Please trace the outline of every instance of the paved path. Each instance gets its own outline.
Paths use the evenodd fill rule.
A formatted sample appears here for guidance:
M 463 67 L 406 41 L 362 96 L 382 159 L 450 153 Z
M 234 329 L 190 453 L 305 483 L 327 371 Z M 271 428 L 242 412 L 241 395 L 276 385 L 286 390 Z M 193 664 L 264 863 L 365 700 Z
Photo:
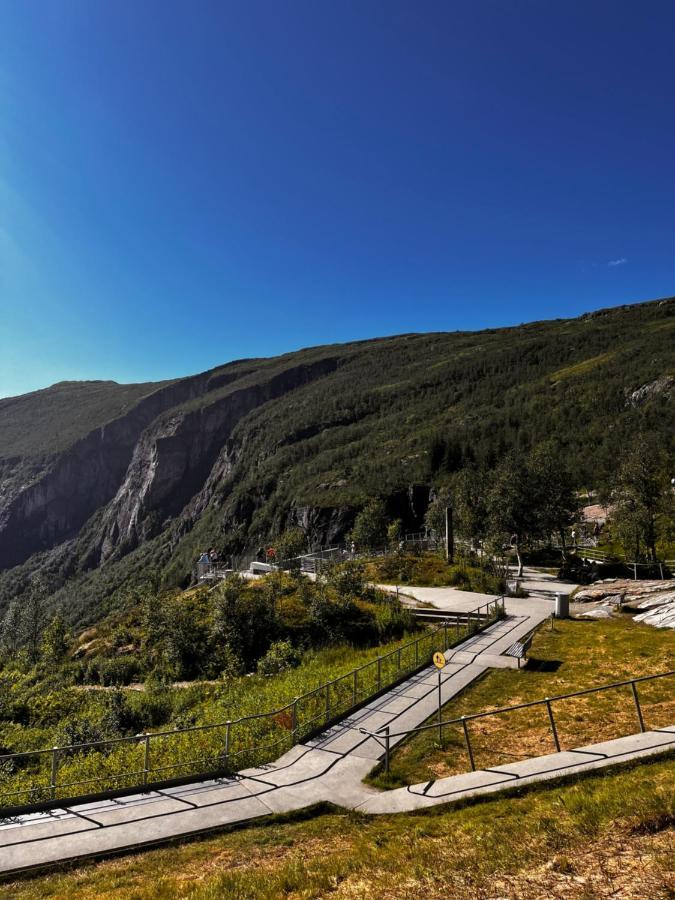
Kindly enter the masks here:
M 358 729 L 373 731 L 388 725 L 400 732 L 423 723 L 437 708 L 437 671 L 431 666 L 382 695 L 314 739 L 296 746 L 273 764 L 243 771 L 233 777 L 35 814 L 0 823 L 0 872 L 4 873 L 89 856 L 97 856 L 198 833 L 276 813 L 300 809 L 325 801 L 371 813 L 410 809 L 459 798 L 478 791 L 497 790 L 518 777 L 524 782 L 573 770 L 577 756 L 544 757 L 545 770 L 526 769 L 527 762 L 460 777 L 469 780 L 446 785 L 453 779 L 382 793 L 361 783 L 383 755 L 379 743 Z M 461 644 L 442 674 L 442 701 L 446 702 L 479 676 L 507 645 L 528 632 L 550 613 L 547 601 L 507 601 L 507 618 Z M 657 737 L 648 736 L 649 746 L 635 746 L 621 754 L 654 752 L 654 741 L 675 743 L 675 738 L 661 732 Z M 580 765 L 607 764 L 608 759 L 592 749 L 593 759 Z
M 509 611 L 526 612 L 536 610 L 545 610 L 549 615 L 553 612 L 557 594 L 569 595 L 578 585 L 560 580 L 555 576 L 538 569 L 526 566 L 519 583 L 530 595 L 526 598 L 509 598 Z M 457 611 L 468 611 L 493 600 L 495 596 L 469 592 L 450 587 L 431 587 L 399 586 L 398 590 L 404 603 L 407 596 L 422 605 L 430 605 L 436 608 Z M 381 584 L 376 587 L 388 592 L 396 592 L 396 587 Z

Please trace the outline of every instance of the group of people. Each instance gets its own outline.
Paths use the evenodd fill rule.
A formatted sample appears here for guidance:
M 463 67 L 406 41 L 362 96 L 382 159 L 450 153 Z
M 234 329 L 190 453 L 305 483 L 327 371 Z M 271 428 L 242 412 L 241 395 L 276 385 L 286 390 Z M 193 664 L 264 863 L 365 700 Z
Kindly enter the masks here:
M 202 552 L 198 560 L 198 564 L 201 566 L 210 566 L 214 567 L 218 565 L 220 561 L 220 555 L 216 549 L 212 547 L 207 551 Z

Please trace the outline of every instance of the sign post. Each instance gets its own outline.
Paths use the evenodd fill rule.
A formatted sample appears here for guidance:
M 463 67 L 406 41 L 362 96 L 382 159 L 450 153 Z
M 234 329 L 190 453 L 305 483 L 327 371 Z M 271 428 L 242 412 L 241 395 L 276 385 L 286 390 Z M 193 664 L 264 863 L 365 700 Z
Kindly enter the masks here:
M 442 721 L 442 670 L 446 664 L 446 660 L 445 655 L 439 651 L 433 654 L 433 661 L 438 670 L 438 721 L 439 745 L 443 748 Z

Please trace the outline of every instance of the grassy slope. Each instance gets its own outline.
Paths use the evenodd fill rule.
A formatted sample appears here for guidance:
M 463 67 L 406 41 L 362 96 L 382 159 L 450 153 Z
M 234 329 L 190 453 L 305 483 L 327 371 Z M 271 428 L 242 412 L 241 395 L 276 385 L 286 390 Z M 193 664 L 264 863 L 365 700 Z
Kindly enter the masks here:
M 546 787 L 461 808 L 441 807 L 424 813 L 370 818 L 329 810 L 315 817 L 274 819 L 265 824 L 166 848 L 12 883 L 4 888 L 14 900 L 115 896 L 148 900 L 155 898 L 250 898 L 317 897 L 356 898 L 537 898 L 564 896 L 587 900 L 620 896 L 624 900 L 668 900 L 675 890 L 672 863 L 675 810 L 675 769 L 672 758 L 633 768 L 609 771 L 574 783 Z
M 275 898 L 284 896 L 354 898 L 370 897 L 537 898 L 566 895 L 577 898 L 672 898 L 675 807 L 675 768 L 672 755 L 666 759 L 519 792 L 461 808 L 445 806 L 419 813 L 370 818 L 328 809 L 312 815 L 272 819 L 268 823 L 183 844 L 17 882 L 6 888 L 12 898 L 120 896 L 139 898 Z M 531 670 L 493 672 L 454 702 L 458 711 L 475 711 L 484 707 L 562 693 L 580 684 L 594 684 L 665 669 L 672 664 L 673 635 L 623 620 L 557 623 L 554 633 L 542 628 L 535 640 Z M 395 754 L 394 770 L 411 772 L 417 780 L 447 772 L 447 756 L 439 756 L 432 742 L 416 757 L 434 770 L 413 771 L 406 749 Z M 612 709 L 590 708 L 594 729 L 603 728 Z M 533 732 L 517 752 L 550 750 L 537 744 Z M 569 721 L 581 728 L 576 706 Z M 672 701 L 658 713 L 672 717 Z M 643 692 L 646 709 L 650 698 Z
M 7 670 L 0 673 L 0 720 L 19 708 L 28 719 L 27 723 L 0 721 L 0 746 L 14 751 L 46 748 L 73 742 L 63 731 L 67 722 L 90 722 L 100 730 L 93 735 L 80 735 L 76 741 L 133 735 L 141 731 L 155 732 L 198 725 L 212 725 L 234 720 L 230 735 L 231 763 L 235 769 L 272 760 L 293 745 L 290 714 L 238 723 L 237 718 L 274 711 L 326 683 L 412 642 L 415 636 L 409 635 L 401 639 L 361 650 L 344 644 L 305 653 L 299 666 L 271 677 L 255 674 L 208 682 L 185 683 L 169 688 L 154 686 L 147 692 L 130 689 L 111 690 L 77 686 L 65 687 L 59 676 L 49 678 Z M 175 774 L 195 774 L 209 768 L 211 759 L 222 753 L 224 730 L 216 727 L 197 738 L 185 736 L 179 729 L 152 746 L 152 766 L 177 765 L 180 759 L 194 759 L 194 764 L 178 770 Z M 61 759 L 60 782 L 78 781 L 138 770 L 138 747 L 124 744 L 103 755 L 95 753 Z M 32 761 L 26 769 L 0 776 L 0 806 L 15 802 L 15 791 L 33 788 L 36 800 L 42 798 L 49 774 L 43 757 Z M 297 706 L 297 724 L 301 734 L 324 723 L 324 693 L 302 699 Z M 330 687 L 331 715 L 341 714 L 352 704 L 352 678 Z M 376 691 L 376 665 L 360 671 L 358 685 L 360 699 Z M 396 678 L 396 657 L 386 659 L 381 667 L 384 686 Z M 122 710 L 122 725 L 113 733 L 106 728 L 112 709 Z M 402 665 L 414 665 L 414 649 L 403 653 Z M 119 782 L 110 780 L 109 788 L 119 786 Z
M 197 725 L 217 723 L 279 708 L 301 695 L 364 664 L 375 661 L 378 655 L 384 655 L 413 640 L 416 635 L 409 635 L 404 638 L 372 647 L 358 648 L 342 645 L 304 653 L 299 666 L 271 677 L 255 674 L 213 681 L 184 682 L 158 691 L 170 712 L 168 718 L 151 731 L 173 726 L 178 719 Z M 0 743 L 18 750 L 53 746 L 65 717 L 75 715 L 97 721 L 105 714 L 107 694 L 117 689 L 103 690 L 84 685 L 63 688 L 60 679 L 38 678 L 32 674 L 11 673 L 6 670 L 2 675 L 2 685 L 9 702 L 24 703 L 36 718 L 42 713 L 39 724 L 22 725 L 9 722 L 0 723 Z M 143 692 L 133 688 L 120 688 L 133 710 L 143 706 Z
M 675 637 L 672 632 L 636 623 L 627 616 L 618 619 L 594 621 L 557 621 L 553 633 L 546 624 L 537 632 L 530 654 L 530 664 L 523 670 L 491 670 L 483 679 L 444 707 L 446 719 L 572 692 L 634 677 L 668 671 L 673 668 Z M 553 704 L 562 749 L 581 746 L 637 731 L 638 725 L 630 688 L 624 688 Z M 512 760 L 553 752 L 553 744 L 545 708 L 539 707 L 471 723 L 470 729 L 477 768 L 504 764 Z M 374 775 L 372 782 L 382 787 L 417 783 L 468 770 L 468 763 L 460 727 L 453 726 L 446 729 L 444 751 L 439 748 L 436 729 L 420 733 L 393 753 L 388 778 L 382 773 Z M 675 723 L 675 677 L 649 683 L 639 687 L 646 727 L 659 727 Z
M 20 455 L 34 456 L 53 453 L 65 448 L 97 427 L 126 413 L 141 399 L 168 383 L 121 384 L 111 381 L 89 381 L 85 382 L 60 382 L 47 389 L 12 398 L 0 399 L 0 459 Z

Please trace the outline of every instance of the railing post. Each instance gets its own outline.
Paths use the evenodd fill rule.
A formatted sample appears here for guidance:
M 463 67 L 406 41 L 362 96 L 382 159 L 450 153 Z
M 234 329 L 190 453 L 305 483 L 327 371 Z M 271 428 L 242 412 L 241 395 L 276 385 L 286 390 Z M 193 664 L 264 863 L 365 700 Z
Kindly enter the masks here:
M 415 663 L 417 667 L 419 664 L 419 640 L 418 638 L 415 642 Z
M 545 700 L 546 705 L 550 724 L 555 746 L 556 752 L 560 752 L 561 750 L 560 744 L 551 704 L 550 699 L 547 697 Z
M 444 644 L 443 648 L 445 651 L 448 647 L 448 624 L 447 619 L 444 623 Z
M 330 719 L 330 693 L 329 695 L 330 684 L 328 681 L 325 686 L 325 719 L 327 723 Z
M 401 649 L 399 646 L 398 651 L 398 671 L 400 674 L 401 666 Z
M 229 767 L 230 741 L 231 720 L 227 720 L 225 724 L 226 728 L 225 733 L 225 765 L 227 769 Z
M 469 735 L 467 724 L 464 716 L 461 717 L 466 747 L 469 757 L 472 772 L 475 771 L 475 764 L 471 745 Z
M 297 703 L 299 698 L 296 696 L 293 701 L 292 706 L 292 732 L 294 744 L 297 739 Z
M 387 725 L 384 730 L 385 734 L 385 773 L 389 775 L 390 757 L 390 729 Z
M 455 615 L 456 635 L 456 640 L 459 640 L 460 634 L 460 620 L 459 615 Z
M 631 681 L 631 687 L 636 710 L 639 722 L 641 734 L 645 732 L 645 726 L 636 686 L 635 681 Z
M 357 702 L 358 686 L 358 670 L 355 669 L 353 675 L 353 705 L 355 706 Z
M 150 735 L 146 733 L 144 736 L 144 763 L 143 782 L 144 786 L 147 786 L 148 780 L 149 767 L 150 759 Z
M 53 747 L 51 755 L 50 791 L 51 797 L 52 800 L 56 798 L 58 767 L 58 747 Z
M 377 690 L 379 691 L 381 688 L 381 658 L 379 655 L 377 658 Z

